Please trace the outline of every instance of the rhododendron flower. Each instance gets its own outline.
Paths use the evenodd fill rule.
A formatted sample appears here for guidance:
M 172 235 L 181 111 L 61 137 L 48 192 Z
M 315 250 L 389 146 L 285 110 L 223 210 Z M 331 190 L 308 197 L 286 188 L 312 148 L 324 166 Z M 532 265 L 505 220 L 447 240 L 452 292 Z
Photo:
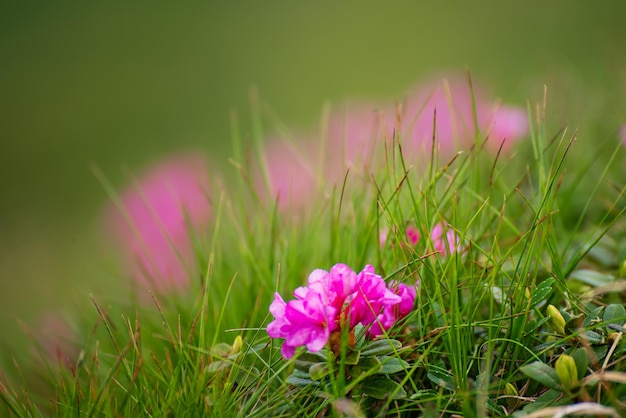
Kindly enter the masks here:
M 433 83 L 429 82 L 423 83 L 413 90 L 407 97 L 403 111 L 402 125 L 400 129 L 404 143 L 407 158 L 420 151 L 429 156 L 433 137 L 433 121 L 436 111 L 436 129 L 435 134 L 439 150 L 445 154 L 449 154 L 459 148 L 465 148 L 474 143 L 475 131 L 474 111 L 472 104 L 472 96 L 475 102 L 478 127 L 483 135 L 489 133 L 490 142 L 496 150 L 504 139 L 508 142 L 516 140 L 526 135 L 528 131 L 528 122 L 526 114 L 523 109 L 509 106 L 494 106 L 494 102 L 476 86 L 471 91 L 467 81 L 453 76 L 449 81 Z
M 277 202 L 279 209 L 284 212 L 300 211 L 307 207 L 315 200 L 318 189 L 318 183 L 317 174 L 320 170 L 319 164 L 317 160 L 319 152 L 317 143 L 304 141 L 297 143 L 282 139 L 284 140 L 271 140 L 267 142 L 263 151 L 263 162 L 265 174 L 260 167 L 253 168 L 253 183 L 260 196 L 270 203 Z
M 284 338 L 285 342 L 280 350 L 285 358 L 291 358 L 297 346 L 306 345 L 307 349 L 313 352 L 319 351 L 325 346 L 329 339 L 330 333 L 335 327 L 334 316 L 336 312 L 335 308 L 324 303 L 322 295 L 310 289 L 306 294 L 300 294 L 304 297 L 285 303 L 279 294 L 275 293 L 275 299 L 269 310 L 276 319 L 267 326 L 267 331 L 271 338 Z
M 430 236 L 433 246 L 434 251 L 443 256 L 450 255 L 456 252 L 464 253 L 459 237 L 451 227 L 444 227 L 442 223 L 437 223 L 431 231 Z
M 308 286 L 297 288 L 293 293 L 296 299 L 285 302 L 277 292 L 269 311 L 275 318 L 267 327 L 268 335 L 273 338 L 281 338 L 285 341 L 280 351 L 286 359 L 291 358 L 297 346 L 305 346 L 310 352 L 317 352 L 327 345 L 330 339 L 347 326 L 351 334 L 356 324 L 369 325 L 385 310 L 402 303 L 402 296 L 389 290 L 380 276 L 376 274 L 373 266 L 367 265 L 358 275 L 344 264 L 337 264 L 328 271 L 317 269 L 309 275 Z
M 211 207 L 207 197 L 209 177 L 204 160 L 198 155 L 187 154 L 172 157 L 149 168 L 137 181 L 122 192 L 120 197 L 122 208 L 108 208 L 106 219 L 108 230 L 112 233 L 115 243 L 123 249 L 125 261 L 132 275 L 142 286 L 154 288 L 161 291 L 187 287 L 193 272 L 194 256 L 188 229 L 192 227 L 198 230 L 207 226 L 211 213 Z
M 378 314 L 383 308 L 395 305 L 401 302 L 401 298 L 390 291 L 387 287 L 382 277 L 375 273 L 373 266 L 367 265 L 359 275 L 356 295 L 349 306 L 349 317 L 352 328 L 358 323 L 365 325 L 371 324 L 376 318 Z
M 412 226 L 408 226 L 406 230 L 406 234 L 410 244 L 414 246 L 419 242 L 420 235 L 418 229 Z
M 373 323 L 369 330 L 369 334 L 371 337 L 375 337 L 383 333 L 383 329 L 386 330 L 390 329 L 397 321 L 404 318 L 413 310 L 416 297 L 416 286 L 410 286 L 404 283 L 400 283 L 396 285 L 392 284 L 394 294 L 400 298 L 400 302 L 398 304 L 386 306 Z

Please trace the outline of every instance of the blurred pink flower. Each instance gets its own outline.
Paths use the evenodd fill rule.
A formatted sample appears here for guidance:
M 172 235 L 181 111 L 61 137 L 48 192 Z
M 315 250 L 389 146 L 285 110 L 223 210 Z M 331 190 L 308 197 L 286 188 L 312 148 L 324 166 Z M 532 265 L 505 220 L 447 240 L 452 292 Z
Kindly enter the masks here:
M 284 212 L 300 212 L 318 197 L 319 190 L 317 177 L 321 169 L 318 162 L 319 148 L 318 143 L 304 141 L 297 143 L 282 139 L 284 140 L 271 140 L 266 143 L 262 154 L 265 173 L 262 168 L 257 166 L 252 170 L 254 187 L 261 198 L 270 204 L 276 201 L 280 210 Z
M 34 336 L 39 344 L 41 349 L 41 353 L 44 357 L 44 361 L 49 365 L 53 361 L 65 366 L 69 367 L 75 364 L 79 353 L 79 349 L 76 342 L 78 340 L 75 331 L 62 316 L 56 313 L 48 313 L 39 320 Z
M 417 245 L 419 241 L 420 237 L 419 230 L 413 226 L 409 226 L 406 230 L 406 234 L 410 244 L 413 246 Z
M 482 127 L 487 130 L 489 137 L 487 145 L 492 149 L 498 149 L 504 140 L 503 150 L 509 148 L 513 142 L 526 136 L 529 130 L 529 125 L 526 111 L 522 108 L 510 106 L 499 106 L 490 111 L 487 105 L 481 111 Z
M 621 139 L 624 146 L 626 147 L 626 124 L 623 124 L 620 130 L 620 139 Z
M 348 168 L 362 165 L 369 166 L 382 160 L 385 143 L 390 144 L 392 137 L 395 122 L 391 106 L 362 103 L 358 104 L 346 105 L 345 110 L 333 113 L 330 117 L 327 135 L 328 143 L 327 156 L 327 164 L 332 172 L 337 174 L 338 178 L 342 178 Z
M 459 238 L 452 228 L 445 226 L 441 223 L 437 223 L 431 231 L 430 236 L 433 246 L 434 251 L 443 256 L 451 255 L 456 252 L 463 253 L 464 251 Z
M 129 186 L 122 192 L 120 198 L 123 208 L 110 208 L 107 214 L 107 224 L 117 245 L 121 247 L 124 253 L 124 260 L 132 275 L 141 286 L 163 291 L 186 288 L 194 272 L 194 256 L 188 228 L 202 229 L 206 227 L 211 215 L 211 206 L 208 199 L 209 185 L 209 177 L 205 163 L 201 156 L 193 154 L 186 154 L 171 157 L 152 166 L 134 184 Z
M 490 132 L 490 143 L 497 144 L 491 147 L 497 149 L 503 140 L 514 141 L 526 135 L 528 130 L 527 114 L 521 108 L 506 106 L 494 106 L 493 100 L 489 99 L 475 84 L 471 91 L 468 82 L 459 78 L 451 78 L 450 80 L 436 83 L 428 82 L 421 84 L 409 94 L 404 104 L 401 131 L 407 158 L 415 153 L 426 157 L 430 156 L 433 136 L 433 121 L 436 110 L 436 138 L 439 151 L 445 155 L 460 149 L 467 148 L 473 144 L 475 133 L 475 124 L 472 103 L 472 94 L 476 104 L 476 115 L 480 131 L 483 136 Z

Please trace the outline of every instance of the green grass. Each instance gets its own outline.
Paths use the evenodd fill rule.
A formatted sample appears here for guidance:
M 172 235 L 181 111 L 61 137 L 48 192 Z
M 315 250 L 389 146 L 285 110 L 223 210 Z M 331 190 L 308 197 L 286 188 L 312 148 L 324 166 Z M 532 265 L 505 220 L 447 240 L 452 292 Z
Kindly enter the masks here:
M 593 140 L 579 141 L 571 130 L 547 131 L 545 106 L 528 106 L 534 124 L 528 143 L 520 145 L 515 154 L 492 155 L 483 149 L 484 133 L 477 132 L 474 148 L 445 162 L 433 157 L 422 166 L 411 166 L 402 153 L 402 138 L 396 138 L 385 151 L 384 166 L 349 170 L 343 183 L 329 187 L 302 216 L 283 215 L 272 205 L 263 204 L 250 185 L 244 148 L 233 117 L 233 169 L 235 180 L 212 195 L 216 213 L 210 241 L 197 240 L 197 257 L 203 273 L 187 293 L 154 295 L 152 301 L 138 300 L 128 304 L 93 298 L 91 310 L 76 316 L 76 352 L 66 361 L 55 361 L 35 342 L 39 354 L 22 355 L 12 364 L 5 364 L 0 379 L 1 416 L 454 416 L 523 416 L 545 408 L 575 408 L 587 402 L 590 412 L 623 414 L 626 407 L 626 339 L 622 338 L 626 316 L 624 310 L 626 254 L 624 151 L 616 141 L 582 154 L 576 147 L 589 147 Z M 271 319 L 268 308 L 275 290 L 287 297 L 316 268 L 328 269 L 341 261 L 357 271 L 370 262 L 385 279 L 419 284 L 415 310 L 378 343 L 385 357 L 367 356 L 369 342 L 359 340 L 355 349 L 366 359 L 351 363 L 346 347 L 336 359 L 327 349 L 318 358 L 298 351 L 295 360 L 285 361 L 280 354 L 280 341 L 270 341 L 264 328 Z M 450 223 L 462 240 L 466 253 L 439 258 L 426 238 L 411 247 L 403 233 L 408 224 L 416 226 L 424 238 L 431 227 L 442 220 Z M 256 141 L 262 141 L 262 121 L 258 108 L 252 125 Z M 391 238 L 381 247 L 379 233 L 387 227 Z M 385 366 L 400 365 L 394 373 L 381 373 Z

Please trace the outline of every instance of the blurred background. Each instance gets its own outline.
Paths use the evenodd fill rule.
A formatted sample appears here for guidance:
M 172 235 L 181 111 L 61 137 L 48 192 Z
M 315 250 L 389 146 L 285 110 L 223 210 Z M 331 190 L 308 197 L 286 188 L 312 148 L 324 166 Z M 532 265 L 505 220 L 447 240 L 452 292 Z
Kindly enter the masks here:
M 17 334 L 16 317 L 30 321 L 43 312 L 62 309 L 120 279 L 100 236 L 102 208 L 110 199 L 90 168 L 95 163 L 116 187 L 121 187 L 130 173 L 171 152 L 197 149 L 209 155 L 214 170 L 229 173 L 227 159 L 231 154 L 229 113 L 236 108 L 243 138 L 250 136 L 249 95 L 253 87 L 286 125 L 295 129 L 314 127 L 324 104 L 348 98 L 394 100 L 419 81 L 445 72 L 471 70 L 474 79 L 504 101 L 522 106 L 542 100 L 544 84 L 548 86 L 548 115 L 555 128 L 565 125 L 580 129 L 581 140 L 608 140 L 626 120 L 626 2 L 606 1 L 600 5 L 586 1 L 550 2 L 441 2 L 319 1 L 315 2 L 259 1 L 176 3 L 87 2 L 67 4 L 55 2 L 3 2 L 0 6 L 0 325 L 2 338 Z

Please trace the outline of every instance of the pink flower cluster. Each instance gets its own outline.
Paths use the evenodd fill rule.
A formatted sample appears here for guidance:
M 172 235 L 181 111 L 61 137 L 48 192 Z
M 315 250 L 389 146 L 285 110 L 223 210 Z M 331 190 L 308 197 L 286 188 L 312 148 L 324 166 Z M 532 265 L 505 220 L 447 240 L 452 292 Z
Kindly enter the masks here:
M 123 190 L 120 197 L 122 208 L 109 207 L 105 216 L 107 231 L 111 234 L 115 245 L 122 248 L 126 267 L 137 283 L 144 287 L 160 291 L 184 288 L 188 286 L 193 273 L 194 257 L 189 228 L 200 231 L 208 225 L 212 210 L 208 199 L 209 177 L 204 160 L 201 156 L 193 154 L 186 154 L 171 157 L 154 165 L 138 178 L 137 182 Z
M 405 316 L 412 310 L 416 295 L 415 289 L 403 284 L 398 285 L 393 290 L 388 288 L 381 276 L 376 274 L 373 266 L 368 265 L 358 274 L 344 264 L 337 264 L 328 271 L 317 269 L 308 276 L 308 286 L 297 288 L 293 293 L 296 299 L 285 302 L 278 292 L 270 307 L 270 312 L 276 319 L 266 326 L 269 337 L 285 339 L 281 351 L 284 357 L 288 359 L 292 357 L 297 346 L 305 346 L 310 352 L 317 352 L 327 345 L 332 334 L 341 332 L 342 327 L 348 327 L 352 331 L 357 324 L 370 325 L 369 334 L 373 337 L 381 334 L 383 329 L 388 329 L 398 320 Z
M 464 254 L 465 250 L 459 237 L 452 228 L 441 223 L 436 223 L 428 235 L 431 242 L 434 252 L 442 256 L 447 256 L 456 253 Z M 405 231 L 407 243 L 414 247 L 418 244 L 421 237 L 418 229 L 413 226 L 408 226 Z M 379 236 L 379 241 L 381 246 L 386 245 L 389 233 L 387 229 L 382 229 Z
M 298 136 L 299 141 L 294 143 L 285 139 L 268 141 L 263 158 L 264 169 L 252 169 L 256 177 L 256 185 L 264 185 L 266 179 L 268 187 L 257 188 L 268 192 L 260 194 L 269 202 L 278 201 L 278 207 L 284 212 L 298 212 L 309 207 L 319 196 L 320 186 L 318 179 L 322 179 L 332 187 L 342 181 L 349 167 L 353 175 L 364 167 L 371 169 L 383 162 L 395 136 L 401 139 L 404 160 L 409 164 L 420 166 L 430 156 L 434 135 L 439 155 L 446 158 L 459 149 L 467 149 L 475 143 L 475 124 L 472 97 L 476 105 L 476 119 L 482 140 L 488 138 L 486 144 L 489 151 L 496 152 L 502 143 L 506 151 L 513 142 L 527 135 L 529 127 L 526 111 L 519 107 L 500 104 L 475 85 L 471 91 L 465 78 L 454 76 L 442 82 L 427 81 L 418 85 L 408 93 L 402 103 L 357 103 L 330 114 L 324 131 L 320 136 L 309 134 Z M 436 113 L 436 129 L 433 133 L 433 119 Z

